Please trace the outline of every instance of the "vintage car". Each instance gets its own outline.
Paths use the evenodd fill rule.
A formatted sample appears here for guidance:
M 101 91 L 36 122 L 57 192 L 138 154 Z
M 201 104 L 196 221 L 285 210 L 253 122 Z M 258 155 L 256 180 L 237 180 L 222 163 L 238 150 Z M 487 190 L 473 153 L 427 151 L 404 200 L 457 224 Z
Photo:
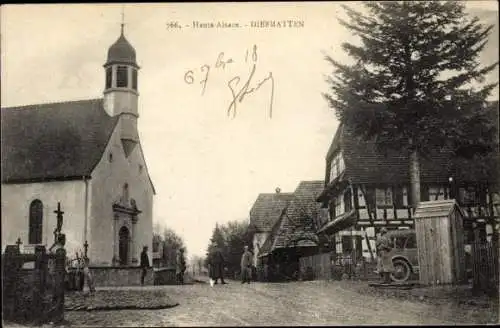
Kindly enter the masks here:
M 418 254 L 416 240 L 416 234 L 414 229 L 404 229 L 400 230 L 392 230 L 385 235 L 390 239 L 392 248 L 391 253 L 394 270 L 390 278 L 395 282 L 404 282 L 410 280 L 413 274 L 418 274 L 419 272 Z
M 404 282 L 409 280 L 414 275 L 418 276 L 419 272 L 418 253 L 415 230 L 411 229 L 403 229 L 399 230 L 393 230 L 388 232 L 386 236 L 391 240 L 391 244 L 393 248 L 391 251 L 392 259 L 394 267 L 394 271 L 391 275 L 391 279 L 396 282 Z M 470 245 L 465 245 L 465 260 L 466 276 L 469 280 L 472 276 L 472 270 L 471 249 Z

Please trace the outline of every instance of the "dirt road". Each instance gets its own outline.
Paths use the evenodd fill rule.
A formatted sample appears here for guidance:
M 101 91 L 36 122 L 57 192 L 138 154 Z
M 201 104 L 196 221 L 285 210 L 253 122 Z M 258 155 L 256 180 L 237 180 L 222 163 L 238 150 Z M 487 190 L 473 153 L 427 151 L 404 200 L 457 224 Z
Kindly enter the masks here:
M 438 306 L 395 299 L 386 299 L 358 293 L 338 282 L 315 281 L 311 282 L 277 283 L 255 283 L 242 285 L 234 280 L 227 285 L 217 285 L 212 288 L 207 284 L 198 284 L 179 286 L 156 286 L 143 288 L 160 288 L 166 290 L 167 294 L 181 304 L 177 307 L 163 310 L 132 310 L 81 312 L 66 311 L 66 319 L 74 326 L 198 326 L 301 325 L 412 324 L 488 323 L 493 316 L 491 312 L 499 309 L 482 309 L 460 308 L 452 304 L 445 304 Z

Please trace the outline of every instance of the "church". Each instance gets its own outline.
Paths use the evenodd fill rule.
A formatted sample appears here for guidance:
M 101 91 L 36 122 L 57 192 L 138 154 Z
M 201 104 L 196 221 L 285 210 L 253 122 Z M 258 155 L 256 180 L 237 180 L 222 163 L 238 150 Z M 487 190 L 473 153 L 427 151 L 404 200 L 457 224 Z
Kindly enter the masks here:
M 84 250 L 85 243 L 92 266 L 138 266 L 143 246 L 148 246 L 151 260 L 154 186 L 149 175 L 140 140 L 137 125 L 139 115 L 138 70 L 135 50 L 125 37 L 122 23 L 121 34 L 116 42 L 109 48 L 104 68 L 104 89 L 102 98 L 2 108 L 1 161 L 2 176 L 1 193 L 2 252 L 8 244 L 15 244 L 19 237 L 23 245 L 43 244 L 48 248 L 53 244 L 57 218 L 55 211 L 59 202 L 64 213 L 62 233 L 66 234 L 66 246 L 68 257 L 73 258 Z

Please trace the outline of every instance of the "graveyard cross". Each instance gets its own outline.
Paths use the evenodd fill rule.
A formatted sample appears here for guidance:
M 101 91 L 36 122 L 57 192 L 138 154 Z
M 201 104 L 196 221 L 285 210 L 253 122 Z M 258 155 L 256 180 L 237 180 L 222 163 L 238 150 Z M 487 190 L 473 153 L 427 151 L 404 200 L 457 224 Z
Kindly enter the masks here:
M 63 216 L 64 212 L 62 211 L 61 210 L 60 202 L 58 202 L 57 209 L 57 210 L 53 212 L 57 214 L 57 226 L 56 230 L 57 232 L 61 232 L 61 230 L 63 222 Z
M 18 247 L 19 248 L 22 243 L 21 239 L 20 238 L 19 236 L 16 242 L 16 243 Z

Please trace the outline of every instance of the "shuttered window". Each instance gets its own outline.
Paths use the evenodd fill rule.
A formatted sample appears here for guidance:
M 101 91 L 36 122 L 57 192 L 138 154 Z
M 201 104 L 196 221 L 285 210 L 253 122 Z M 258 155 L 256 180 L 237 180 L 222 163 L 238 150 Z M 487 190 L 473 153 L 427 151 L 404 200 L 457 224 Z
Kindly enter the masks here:
M 127 87 L 128 83 L 128 68 L 125 66 L 118 66 L 117 69 L 117 87 Z
M 106 82 L 105 88 L 108 89 L 112 87 L 112 67 L 107 67 L 109 68 L 106 68 Z
M 404 206 L 403 189 L 402 187 L 395 187 L 394 190 L 394 201 L 396 208 L 401 208 Z
M 134 69 L 132 71 L 132 89 L 137 91 L 138 89 L 138 82 L 137 71 L 138 70 Z

